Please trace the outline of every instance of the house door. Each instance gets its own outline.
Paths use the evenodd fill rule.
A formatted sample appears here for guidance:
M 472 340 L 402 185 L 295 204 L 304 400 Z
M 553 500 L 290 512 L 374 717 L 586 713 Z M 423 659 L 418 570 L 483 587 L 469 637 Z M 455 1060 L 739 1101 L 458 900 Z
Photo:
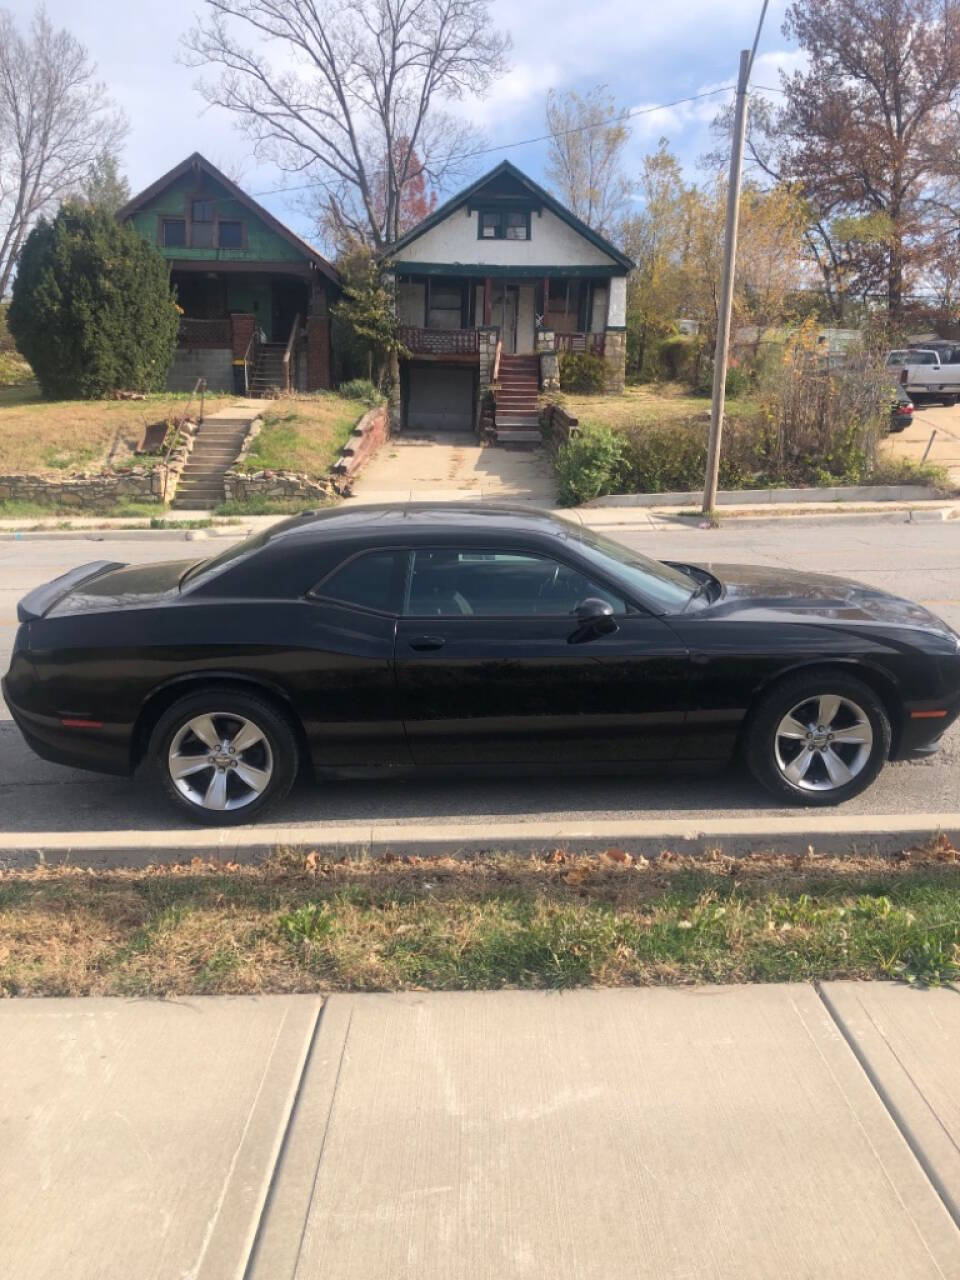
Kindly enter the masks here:
M 295 280 L 274 280 L 271 285 L 271 321 L 270 340 L 275 343 L 287 343 L 295 318 L 299 315 L 301 323 L 306 319 L 307 291 L 305 283 Z

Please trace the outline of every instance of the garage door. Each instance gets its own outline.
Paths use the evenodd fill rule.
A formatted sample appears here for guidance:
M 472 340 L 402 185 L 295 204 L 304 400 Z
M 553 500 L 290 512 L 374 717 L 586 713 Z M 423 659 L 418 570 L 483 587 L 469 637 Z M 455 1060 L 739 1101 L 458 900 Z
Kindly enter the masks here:
M 409 369 L 407 423 L 408 428 L 460 431 L 472 431 L 474 424 L 474 373 L 472 369 L 443 366 L 414 366 Z

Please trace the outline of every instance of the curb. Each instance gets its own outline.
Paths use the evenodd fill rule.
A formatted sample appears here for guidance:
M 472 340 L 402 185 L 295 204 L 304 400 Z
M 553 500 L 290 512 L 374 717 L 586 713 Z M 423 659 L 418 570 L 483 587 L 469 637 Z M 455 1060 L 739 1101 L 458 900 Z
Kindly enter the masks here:
M 681 819 L 644 823 L 630 821 L 533 823 L 489 821 L 485 824 L 425 824 L 368 826 L 359 824 L 288 826 L 81 833 L 0 833 L 0 869 L 64 864 L 95 868 L 145 867 L 157 863 L 187 862 L 193 858 L 251 863 L 263 860 L 277 850 L 310 851 L 350 858 L 413 855 L 425 857 L 468 857 L 503 851 L 533 855 L 561 848 L 568 852 L 597 852 L 614 846 L 650 857 L 666 849 L 694 855 L 719 851 L 735 857 L 761 851 L 788 855 L 821 854 L 892 854 L 927 843 L 941 831 L 960 841 L 960 812 L 844 818 L 820 813 L 778 818 L 717 820 L 703 823 Z
M 843 503 L 803 504 L 781 507 L 758 505 L 751 508 L 725 508 L 719 515 L 721 524 L 779 524 L 787 521 L 808 523 L 812 518 L 867 523 L 941 523 L 960 519 L 960 502 L 932 504 L 921 507 L 903 502 L 888 501 L 874 504 L 853 504 L 846 510 Z M 237 540 L 289 517 L 280 513 L 276 516 L 241 518 L 239 524 L 217 523 L 202 529 L 154 529 L 144 526 L 85 525 L 69 529 L 54 528 L 23 530 L 0 527 L 0 541 L 54 540 L 129 541 L 146 540 L 199 541 L 209 538 L 229 538 Z M 589 526 L 604 530 L 632 532 L 658 530 L 668 527 L 701 527 L 703 515 L 689 513 L 689 508 L 619 507 L 586 506 L 556 510 L 551 513 L 566 519 L 576 519 Z

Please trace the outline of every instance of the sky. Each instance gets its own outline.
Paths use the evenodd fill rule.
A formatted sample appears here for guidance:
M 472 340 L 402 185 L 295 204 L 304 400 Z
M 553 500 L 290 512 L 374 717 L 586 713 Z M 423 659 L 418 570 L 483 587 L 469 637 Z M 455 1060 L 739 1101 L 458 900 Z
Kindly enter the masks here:
M 543 134 L 545 97 L 549 89 L 585 91 L 604 83 L 619 105 L 635 111 L 735 83 L 740 50 L 752 44 L 761 0 L 689 0 L 677 5 L 654 0 L 491 0 L 492 21 L 512 37 L 510 69 L 485 98 L 452 105 L 483 131 L 491 153 L 476 158 L 475 178 L 506 157 L 541 182 L 546 158 L 546 144 L 507 146 Z M 208 108 L 194 88 L 199 73 L 178 63 L 179 40 L 203 7 L 197 0 L 45 0 L 53 23 L 67 28 L 86 45 L 112 95 L 126 113 L 131 125 L 122 164 L 135 193 L 196 150 L 237 178 L 243 187 L 302 236 L 314 238 L 299 194 L 258 194 L 297 181 L 256 160 L 226 111 Z M 697 159 L 712 146 L 710 123 L 721 104 L 733 98 L 730 90 L 702 100 L 641 115 L 631 120 L 625 167 L 631 177 L 639 173 L 643 157 L 665 136 L 691 178 L 704 176 Z M 796 68 L 800 57 L 780 32 L 787 0 L 770 0 L 752 80 L 755 86 L 779 85 L 779 70 Z M 0 0 L 26 26 L 35 7 L 24 0 Z

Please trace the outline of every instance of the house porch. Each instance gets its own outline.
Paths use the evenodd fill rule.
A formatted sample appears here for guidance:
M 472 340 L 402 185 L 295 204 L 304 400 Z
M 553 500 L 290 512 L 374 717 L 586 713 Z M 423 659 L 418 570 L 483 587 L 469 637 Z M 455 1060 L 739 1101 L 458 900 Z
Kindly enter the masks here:
M 268 269 L 252 270 L 244 263 L 172 262 L 171 277 L 182 310 L 177 351 L 167 381 L 171 390 L 191 390 L 198 377 L 204 377 L 210 390 L 246 395 L 270 393 L 275 390 L 317 390 L 331 387 L 330 330 L 327 292 L 323 278 L 308 264 L 282 263 Z

